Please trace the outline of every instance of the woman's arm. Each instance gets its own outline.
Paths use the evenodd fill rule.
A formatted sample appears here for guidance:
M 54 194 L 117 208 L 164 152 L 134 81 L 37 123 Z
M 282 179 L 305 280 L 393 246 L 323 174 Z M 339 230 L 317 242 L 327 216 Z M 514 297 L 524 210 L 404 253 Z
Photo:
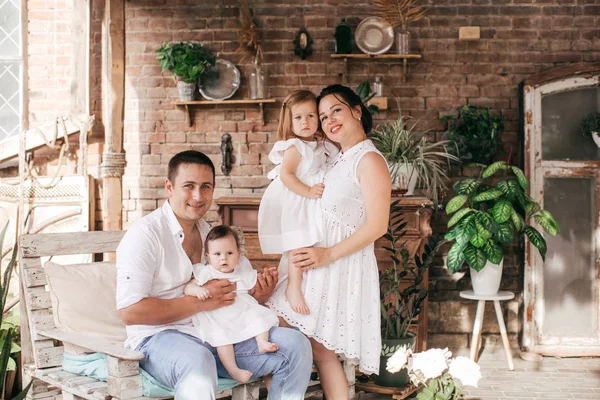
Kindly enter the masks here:
M 389 215 L 391 191 L 391 180 L 388 168 L 384 160 L 379 154 L 372 152 L 365 155 L 360 162 L 357 169 L 357 174 L 364 202 L 367 219 L 365 223 L 349 237 L 329 248 L 307 248 L 296 250 L 292 256 L 292 263 L 297 267 L 301 267 L 305 270 L 327 265 L 341 258 L 356 252 L 378 239 L 386 232 L 389 222 Z
M 281 167 L 280 178 L 284 185 L 293 192 L 301 196 L 309 198 L 320 198 L 323 191 L 324 185 L 318 184 L 311 187 L 301 182 L 296 175 L 297 168 L 301 161 L 302 157 L 296 146 L 291 146 L 285 150 Z

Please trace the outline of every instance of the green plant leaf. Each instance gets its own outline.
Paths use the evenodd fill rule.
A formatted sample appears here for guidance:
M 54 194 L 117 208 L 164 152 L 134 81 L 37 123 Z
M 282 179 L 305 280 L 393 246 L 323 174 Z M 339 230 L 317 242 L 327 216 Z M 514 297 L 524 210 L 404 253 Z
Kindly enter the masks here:
M 499 225 L 499 229 L 498 230 L 495 234 L 495 236 L 499 242 L 504 243 L 510 243 L 514 241 L 515 237 L 514 229 L 513 225 L 509 222 L 508 221 Z
M 515 166 L 511 166 L 511 168 L 513 172 L 517 178 L 519 184 L 522 188 L 523 190 L 527 190 L 528 186 L 529 186 L 529 182 L 525 176 L 524 172 L 519 168 Z
M 456 242 L 449 251 L 447 259 L 447 266 L 451 273 L 456 273 L 461 267 L 465 261 L 464 249 L 466 248 L 466 244 Z
M 457 235 L 457 228 L 456 226 L 453 228 L 445 234 L 444 239 L 450 241 L 455 239 Z
M 460 221 L 457 225 L 457 229 L 456 240 L 462 244 L 468 243 L 473 236 L 477 233 L 477 228 L 474 220 L 475 216 L 471 214 Z
M 454 214 L 452 218 L 449 221 L 447 226 L 450 228 L 451 227 L 461 220 L 464 216 L 476 210 L 469 208 L 463 208 Z
M 481 183 L 478 179 L 469 178 L 456 182 L 453 186 L 454 192 L 458 195 L 470 195 L 476 192 Z
M 543 261 L 545 261 L 545 257 L 547 250 L 547 245 L 545 240 L 540 232 L 536 229 L 528 225 L 525 227 L 524 232 L 530 241 L 538 250 L 541 256 Z
M 473 162 L 467 164 L 466 167 L 475 169 L 476 168 L 486 168 L 487 166 L 486 164 Z
M 466 202 L 468 200 L 468 196 L 464 195 L 458 195 L 453 198 L 447 203 L 446 208 L 446 212 L 447 214 L 451 214 L 455 212 L 461 208 Z
M 473 197 L 472 200 L 474 202 L 479 202 L 492 200 L 500 197 L 504 194 L 502 192 L 496 189 L 492 189 L 478 194 Z
M 465 259 L 469 266 L 479 272 L 485 265 L 487 260 L 485 253 L 481 250 L 469 244 L 464 251 Z
M 513 197 L 517 196 L 518 191 L 513 184 L 513 183 L 517 184 L 515 180 L 511 178 L 503 180 L 502 180 L 497 183 L 496 186 L 497 189 L 504 193 L 504 195 L 511 197 Z
M 498 200 L 494 205 L 491 210 L 492 217 L 495 221 L 500 224 L 506 222 L 511 216 L 513 208 L 511 203 L 507 200 Z
M 431 391 L 428 387 L 424 387 L 417 396 L 417 399 L 420 400 L 434 400 L 434 392 Z
M 557 233 L 560 232 L 560 227 L 558 223 L 552 215 L 551 213 L 545 210 L 540 210 L 540 214 L 550 222 L 553 226 Z
M 485 229 L 484 226 L 475 219 L 474 218 L 474 223 L 476 227 L 476 233 L 471 237 L 470 242 L 472 245 L 478 248 L 482 247 L 488 240 L 492 235 L 492 233 Z
M 544 216 L 540 214 L 534 216 L 534 220 L 548 233 L 553 236 L 555 236 L 558 232 L 555 225 L 547 218 Z
M 506 162 L 502 161 L 498 161 L 493 163 L 489 166 L 483 171 L 482 176 L 484 178 L 488 178 L 495 174 L 498 170 L 507 168 L 506 167 Z
M 482 249 L 486 256 L 489 261 L 495 264 L 499 264 L 503 257 L 503 248 L 493 239 L 489 239 L 485 244 Z
M 510 219 L 513 224 L 518 232 L 522 231 L 526 224 L 526 223 L 522 215 L 513 208 L 511 212 L 511 217 Z
M 491 215 L 490 216 L 487 212 L 481 211 L 477 211 L 475 215 L 477 219 L 483 226 L 486 230 L 492 233 L 496 233 L 498 229 L 498 225 L 494 220 Z

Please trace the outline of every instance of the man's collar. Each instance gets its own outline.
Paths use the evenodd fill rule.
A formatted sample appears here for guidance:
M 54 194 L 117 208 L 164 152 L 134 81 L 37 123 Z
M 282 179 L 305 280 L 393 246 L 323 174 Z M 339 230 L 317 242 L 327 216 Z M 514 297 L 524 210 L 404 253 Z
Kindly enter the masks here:
M 183 230 L 167 198 L 162 207 L 163 212 L 166 216 L 170 231 L 173 236 L 180 234 Z M 210 226 L 203 218 L 195 222 L 196 226 L 199 230 L 201 234 L 206 231 L 210 230 Z M 202 239 L 204 240 L 204 236 Z

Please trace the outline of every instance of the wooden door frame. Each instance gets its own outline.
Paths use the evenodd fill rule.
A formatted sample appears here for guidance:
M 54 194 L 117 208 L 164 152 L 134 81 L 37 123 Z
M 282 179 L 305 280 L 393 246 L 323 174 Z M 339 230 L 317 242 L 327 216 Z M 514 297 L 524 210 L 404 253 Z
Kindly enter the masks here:
M 579 176 L 583 177 L 598 176 L 599 161 L 542 161 L 541 132 L 541 102 L 542 96 L 571 89 L 600 86 L 600 63 L 579 63 L 564 67 L 555 68 L 532 77 L 524 82 L 523 93 L 524 160 L 525 170 L 531 181 L 529 193 L 543 208 L 543 188 L 544 176 L 548 173 L 559 176 Z M 541 257 L 528 241 L 525 248 L 524 288 L 523 293 L 524 308 L 523 317 L 523 346 L 528 350 L 545 355 L 562 356 L 600 356 L 600 343 L 588 343 L 584 340 L 574 340 L 553 344 L 542 344 L 543 310 L 543 276 L 540 272 L 542 265 Z M 600 250 L 600 232 L 596 231 L 596 250 Z M 600 325 L 600 310 L 598 310 L 598 320 Z M 597 199 L 597 206 L 600 207 L 600 199 Z M 596 214 L 596 227 L 599 221 Z M 598 266 L 598 253 L 595 260 Z M 597 185 L 597 196 L 600 190 Z M 596 267 L 600 274 L 600 267 Z M 600 275 L 597 280 L 600 284 Z

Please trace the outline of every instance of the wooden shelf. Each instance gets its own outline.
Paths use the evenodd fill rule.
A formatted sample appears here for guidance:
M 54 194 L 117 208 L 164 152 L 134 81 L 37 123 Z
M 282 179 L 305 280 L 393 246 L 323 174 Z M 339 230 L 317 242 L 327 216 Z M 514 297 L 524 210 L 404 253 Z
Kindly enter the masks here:
M 403 71 L 402 76 L 403 82 L 406 82 L 407 76 L 408 64 L 408 60 L 411 59 L 413 60 L 422 58 L 421 54 L 392 54 L 388 54 L 373 55 L 365 54 L 332 54 L 329 56 L 333 59 L 344 59 L 344 74 L 343 79 L 345 83 L 347 83 L 348 69 L 348 59 L 361 59 L 384 60 L 402 60 L 403 66 Z
M 372 393 L 385 394 L 392 395 L 393 400 L 399 400 L 404 399 L 414 393 L 419 388 L 412 385 L 400 388 L 386 387 L 379 386 L 371 381 L 364 383 L 357 381 L 355 387 L 356 392 L 365 391 L 363 392 Z
M 276 99 L 271 98 L 269 99 L 245 99 L 223 100 L 208 100 L 186 101 L 177 101 L 173 102 L 174 105 L 186 108 L 185 109 L 186 115 L 186 120 L 189 126 L 193 126 L 193 120 L 192 115 L 190 111 L 190 107 L 194 106 L 217 105 L 227 105 L 232 104 L 236 105 L 251 104 L 258 104 L 261 112 L 262 118 L 262 124 L 265 125 L 264 108 L 264 104 L 275 103 Z

